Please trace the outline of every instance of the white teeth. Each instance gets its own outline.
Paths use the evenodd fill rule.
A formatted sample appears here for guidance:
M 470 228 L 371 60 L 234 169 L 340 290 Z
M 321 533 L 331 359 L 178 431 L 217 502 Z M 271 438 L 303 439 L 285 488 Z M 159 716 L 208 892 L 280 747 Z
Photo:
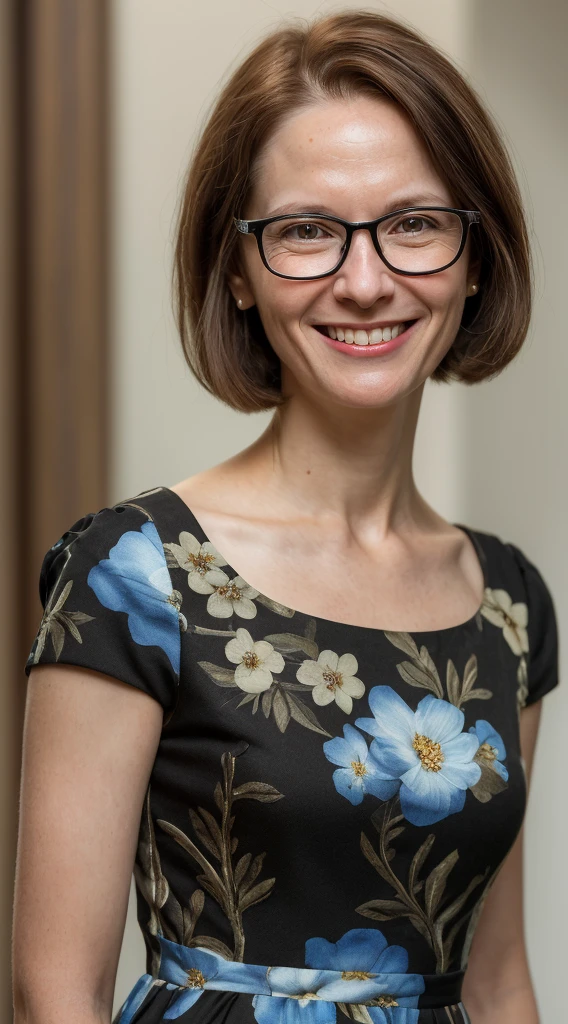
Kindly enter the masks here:
M 377 344 L 395 339 L 399 334 L 403 333 L 405 327 L 404 322 L 391 327 L 377 328 L 369 332 L 361 328 L 356 330 L 331 326 L 327 327 L 330 338 L 335 340 L 344 341 L 348 344 L 354 343 L 358 345 Z

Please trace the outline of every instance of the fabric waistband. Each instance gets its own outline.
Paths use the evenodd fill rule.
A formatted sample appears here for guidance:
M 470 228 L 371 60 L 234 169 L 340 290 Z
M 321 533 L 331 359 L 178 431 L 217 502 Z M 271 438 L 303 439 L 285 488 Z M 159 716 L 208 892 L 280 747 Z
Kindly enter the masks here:
M 451 1006 L 460 1003 L 462 984 L 465 972 L 461 970 L 439 974 L 393 973 L 375 973 L 367 967 L 359 969 L 351 963 L 346 970 L 311 967 L 263 966 L 228 960 L 206 947 L 187 947 L 157 935 L 161 948 L 161 962 L 158 976 L 144 975 L 138 981 L 116 1019 L 119 1024 L 128 1024 L 152 987 L 164 986 L 173 992 L 166 1015 L 169 1020 L 181 1016 L 207 990 L 249 993 L 255 997 L 255 1002 L 263 997 L 278 997 L 306 1001 L 315 999 L 340 1003 L 394 1008 L 401 1007 L 421 1009 Z
M 464 970 L 441 974 L 373 973 L 366 970 L 355 970 L 351 964 L 348 970 L 288 967 L 284 966 L 263 966 L 227 960 L 205 947 L 187 947 L 158 936 L 162 951 L 161 964 L 158 976 L 161 980 L 186 988 L 233 991 L 262 995 L 317 998 L 329 1001 L 362 1004 L 371 1004 L 378 999 L 391 996 L 400 1005 L 406 1005 L 403 1000 L 412 999 L 417 1008 L 434 1008 L 457 1004 L 460 1000 Z

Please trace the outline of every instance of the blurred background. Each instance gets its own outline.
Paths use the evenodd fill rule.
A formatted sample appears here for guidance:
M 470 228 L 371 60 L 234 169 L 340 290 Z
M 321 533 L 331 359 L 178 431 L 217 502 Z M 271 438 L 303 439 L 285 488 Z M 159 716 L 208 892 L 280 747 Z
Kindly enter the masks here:
M 9 958 L 22 719 L 26 684 L 23 667 L 41 615 L 37 583 L 43 554 L 79 517 L 159 484 L 167 486 L 238 451 L 263 429 L 270 414 L 238 415 L 199 389 L 182 360 L 171 311 L 170 286 L 174 213 L 191 148 L 221 81 L 261 35 L 288 16 L 305 17 L 362 4 L 306 0 L 134 0 L 3 0 L 0 9 L 0 506 L 0 831 L 0 1019 L 11 1021 Z M 568 485 L 566 467 L 568 350 L 562 298 L 567 273 L 565 168 L 567 163 L 565 50 L 568 39 L 568 5 L 562 0 L 395 0 L 365 4 L 404 19 L 442 48 L 466 74 L 499 123 L 515 163 L 526 202 L 536 265 L 536 306 L 530 336 L 517 360 L 495 381 L 478 386 L 426 384 L 414 461 L 418 487 L 443 516 L 512 540 L 539 566 L 555 598 L 561 637 L 561 676 L 568 628 Z M 563 753 L 568 715 L 568 690 L 562 685 L 545 699 L 526 826 L 526 925 L 529 956 L 543 1023 L 564 1020 L 567 825 Z M 116 1008 L 146 966 L 132 897 L 116 986 Z

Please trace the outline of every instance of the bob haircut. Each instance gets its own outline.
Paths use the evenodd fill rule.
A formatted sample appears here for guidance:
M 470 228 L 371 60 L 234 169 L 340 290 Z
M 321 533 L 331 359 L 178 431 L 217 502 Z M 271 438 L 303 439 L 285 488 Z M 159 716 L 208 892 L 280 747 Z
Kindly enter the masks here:
M 531 312 L 533 273 L 523 206 L 513 167 L 496 125 L 465 78 L 441 52 L 410 27 L 381 14 L 363 10 L 322 17 L 308 25 L 291 23 L 265 37 L 231 75 L 215 103 L 192 157 L 179 210 L 174 268 L 174 289 L 176 318 L 186 361 L 201 385 L 232 408 L 250 413 L 282 405 L 280 362 L 268 340 L 256 307 L 239 312 L 226 282 L 228 269 L 236 267 L 238 236 L 232 217 L 242 216 L 253 181 L 256 157 L 279 125 L 294 110 L 325 99 L 349 98 L 360 94 L 393 99 L 407 115 L 459 208 L 480 210 L 482 220 L 471 232 L 471 257 L 480 259 L 479 292 L 465 303 L 463 321 L 452 345 L 431 376 L 435 382 L 459 381 L 470 385 L 496 376 L 517 354 L 527 334 Z

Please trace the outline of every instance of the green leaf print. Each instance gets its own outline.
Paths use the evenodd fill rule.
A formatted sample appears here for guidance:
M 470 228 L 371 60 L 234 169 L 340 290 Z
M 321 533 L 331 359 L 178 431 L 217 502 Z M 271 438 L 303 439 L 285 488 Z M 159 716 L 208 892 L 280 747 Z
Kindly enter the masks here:
M 78 643 L 82 644 L 82 638 L 77 626 L 94 620 L 94 617 L 82 612 L 64 610 L 64 606 L 71 592 L 74 580 L 68 580 L 54 604 L 56 587 L 54 587 L 45 608 L 39 628 L 37 641 L 31 664 L 37 664 L 43 651 L 48 634 L 51 638 L 56 660 L 58 661 L 63 649 L 66 631 L 71 634 Z
M 435 834 L 429 834 L 414 856 L 409 869 L 407 885 L 399 878 L 390 864 L 396 852 L 391 842 L 406 828 L 397 823 L 403 819 L 403 815 L 392 815 L 399 799 L 397 794 L 371 815 L 371 821 L 379 836 L 378 851 L 365 834 L 361 832 L 361 851 L 382 879 L 395 890 L 396 899 L 373 899 L 356 908 L 356 912 L 372 920 L 383 921 L 405 916 L 427 942 L 436 956 L 436 971 L 441 974 L 448 970 L 452 957 L 453 946 L 458 933 L 468 916 L 468 912 L 454 921 L 471 893 L 486 877 L 489 869 L 482 875 L 475 876 L 464 891 L 450 903 L 443 903 L 448 877 L 460 858 L 458 850 L 451 851 L 424 879 L 418 878 L 435 841 Z M 446 926 L 453 922 L 451 930 L 446 934 Z
M 419 650 L 413 638 L 408 633 L 384 632 L 386 639 L 409 656 L 412 660 L 399 663 L 397 669 L 403 680 L 409 685 L 427 690 L 439 698 L 445 699 L 444 690 L 435 664 L 425 644 Z M 478 670 L 476 656 L 471 654 L 465 667 L 462 681 L 452 660 L 448 658 L 446 676 L 446 686 L 447 700 L 460 709 L 465 702 L 474 699 L 490 699 L 493 695 L 490 690 L 483 688 L 474 688 Z
M 272 803 L 282 798 L 283 794 L 267 783 L 252 781 L 234 787 L 235 755 L 225 751 L 221 759 L 223 778 L 215 786 L 214 799 L 221 816 L 221 822 L 204 807 L 189 810 L 190 819 L 197 841 L 219 864 L 217 868 L 193 840 L 174 825 L 161 819 L 157 823 L 189 854 L 202 870 L 197 879 L 205 890 L 220 906 L 230 923 L 233 933 L 234 949 L 230 950 L 217 938 L 200 936 L 191 939 L 186 945 L 201 945 L 231 960 L 243 961 L 245 944 L 242 916 L 245 910 L 268 897 L 275 882 L 275 878 L 269 878 L 256 883 L 265 855 L 265 851 L 253 858 L 250 853 L 242 855 L 234 865 L 233 858 L 239 840 L 231 834 L 235 818 L 232 812 L 234 802 L 241 799 L 253 799 L 263 803 Z

